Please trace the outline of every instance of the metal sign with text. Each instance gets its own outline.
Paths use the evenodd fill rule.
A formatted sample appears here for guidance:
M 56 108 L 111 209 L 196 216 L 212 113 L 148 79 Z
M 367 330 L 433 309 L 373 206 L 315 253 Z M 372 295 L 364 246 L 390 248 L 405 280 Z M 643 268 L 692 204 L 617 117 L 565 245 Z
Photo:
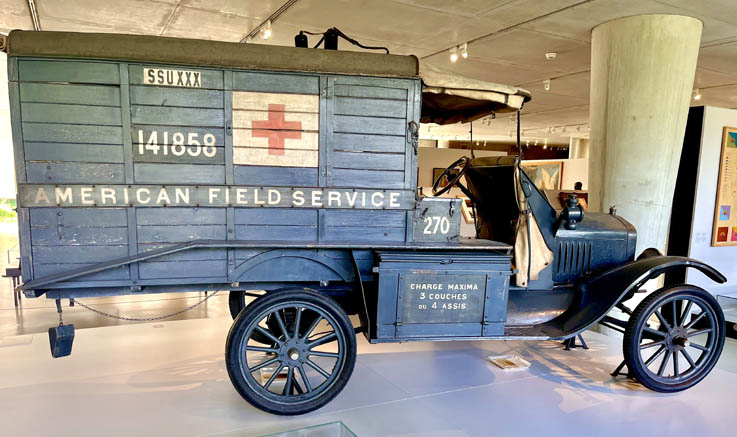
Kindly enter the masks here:
M 401 323 L 478 323 L 482 321 L 486 288 L 486 275 L 480 274 L 449 274 L 409 273 L 401 275 L 400 284 L 403 302 L 401 319 Z

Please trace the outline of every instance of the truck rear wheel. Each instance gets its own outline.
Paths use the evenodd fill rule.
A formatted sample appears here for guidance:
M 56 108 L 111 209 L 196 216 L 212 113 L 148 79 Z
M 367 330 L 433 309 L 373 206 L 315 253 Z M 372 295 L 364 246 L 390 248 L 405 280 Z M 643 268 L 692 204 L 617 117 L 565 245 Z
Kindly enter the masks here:
M 232 319 L 236 319 L 238 315 L 246 306 L 246 298 L 245 291 L 231 290 L 229 294 L 229 308 Z
M 646 297 L 635 309 L 625 330 L 623 345 L 624 358 L 629 371 L 639 382 L 649 389 L 660 392 L 675 392 L 687 389 L 698 383 L 710 373 L 722 352 L 725 339 L 725 320 L 722 310 L 712 295 L 700 288 L 688 284 L 659 290 Z
M 270 413 L 285 415 L 303 414 L 322 407 L 335 397 L 345 386 L 354 368 L 356 356 L 356 343 L 354 329 L 344 310 L 331 298 L 312 290 L 304 289 L 286 289 L 271 292 L 248 305 L 238 316 L 231 327 L 226 344 L 226 365 L 230 379 L 241 396 L 255 407 Z M 289 326 L 286 322 L 288 313 L 294 314 L 294 321 Z M 267 337 L 270 344 L 265 346 L 260 339 Z

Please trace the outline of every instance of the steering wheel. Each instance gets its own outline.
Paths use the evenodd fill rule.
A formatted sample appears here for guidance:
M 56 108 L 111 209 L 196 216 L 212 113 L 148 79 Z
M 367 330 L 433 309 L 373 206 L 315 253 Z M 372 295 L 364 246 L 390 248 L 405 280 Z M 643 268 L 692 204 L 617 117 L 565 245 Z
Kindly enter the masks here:
M 460 180 L 464 175 L 470 159 L 466 157 L 462 157 L 447 167 L 438 177 L 434 182 L 432 188 L 433 195 L 437 197 L 449 191 L 454 185 L 458 185 L 465 194 L 467 191 L 466 187 L 461 184 Z M 450 177 L 452 172 L 457 169 L 457 174 L 449 181 L 445 187 L 439 188 L 441 181 Z

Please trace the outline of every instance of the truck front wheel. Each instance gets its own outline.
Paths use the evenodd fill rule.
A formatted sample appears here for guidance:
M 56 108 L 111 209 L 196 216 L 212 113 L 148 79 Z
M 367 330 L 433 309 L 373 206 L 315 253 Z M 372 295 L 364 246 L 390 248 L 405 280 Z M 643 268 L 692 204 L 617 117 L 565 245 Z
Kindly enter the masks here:
M 715 365 L 722 351 L 725 340 L 725 321 L 723 313 L 719 305 L 711 294 L 700 288 L 690 285 L 680 285 L 673 287 L 661 289 L 646 297 L 635 309 L 625 330 L 623 345 L 624 358 L 630 373 L 642 384 L 652 390 L 660 392 L 677 392 L 692 387 L 708 375 Z

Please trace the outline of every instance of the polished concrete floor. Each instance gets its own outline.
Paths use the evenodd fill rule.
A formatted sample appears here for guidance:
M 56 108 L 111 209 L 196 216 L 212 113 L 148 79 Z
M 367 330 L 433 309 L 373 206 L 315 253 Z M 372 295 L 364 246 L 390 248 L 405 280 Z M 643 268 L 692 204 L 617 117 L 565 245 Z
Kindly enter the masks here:
M 609 436 L 673 435 L 733 436 L 737 421 L 734 411 L 737 374 L 717 368 L 705 381 L 685 392 L 668 395 L 651 392 L 625 379 L 608 376 L 620 358 L 620 339 L 595 333 L 585 334 L 591 350 L 564 351 L 558 342 L 460 342 L 369 345 L 361 338 L 356 369 L 345 390 L 329 406 L 305 416 L 284 418 L 266 414 L 246 404 L 231 386 L 224 365 L 223 348 L 230 319 L 214 318 L 78 330 L 72 356 L 55 360 L 50 358 L 46 334 L 31 334 L 4 338 L 0 350 L 0 417 L 0 435 L 16 436 L 59 435 L 82 436 L 197 436 L 204 435 L 253 436 L 340 420 L 360 436 L 490 436 L 494 435 Z M 527 371 L 504 372 L 485 361 L 487 355 L 505 353 L 519 354 L 533 364 Z
M 621 359 L 621 338 L 591 332 L 585 335 L 591 350 L 564 351 L 558 342 L 460 342 L 369 345 L 361 336 L 356 371 L 345 389 L 329 406 L 305 416 L 285 418 L 262 413 L 244 402 L 231 386 L 224 365 L 224 343 L 230 323 L 226 296 L 218 295 L 180 320 L 149 323 L 120 322 L 95 315 L 79 307 L 65 309 L 65 319 L 78 327 L 72 356 L 55 360 L 50 357 L 46 330 L 58 322 L 53 303 L 44 299 L 23 299 L 21 308 L 15 310 L 8 284 L 3 282 L 0 297 L 0 435 L 17 436 L 53 435 L 88 436 L 188 436 L 192 435 L 255 436 L 340 420 L 360 436 L 424 436 L 439 437 L 508 435 L 615 436 L 665 435 L 734 436 L 737 422 L 734 410 L 737 388 L 737 342 L 729 340 L 719 365 L 705 381 L 685 392 L 668 395 L 651 392 L 626 379 L 608 376 Z M 139 317 L 174 312 L 204 297 L 198 293 L 186 295 L 132 296 L 83 300 L 101 310 Z M 533 364 L 527 371 L 505 372 L 486 362 L 487 355 L 518 354 Z M 4 247 L 12 243 L 12 237 L 0 241 Z

